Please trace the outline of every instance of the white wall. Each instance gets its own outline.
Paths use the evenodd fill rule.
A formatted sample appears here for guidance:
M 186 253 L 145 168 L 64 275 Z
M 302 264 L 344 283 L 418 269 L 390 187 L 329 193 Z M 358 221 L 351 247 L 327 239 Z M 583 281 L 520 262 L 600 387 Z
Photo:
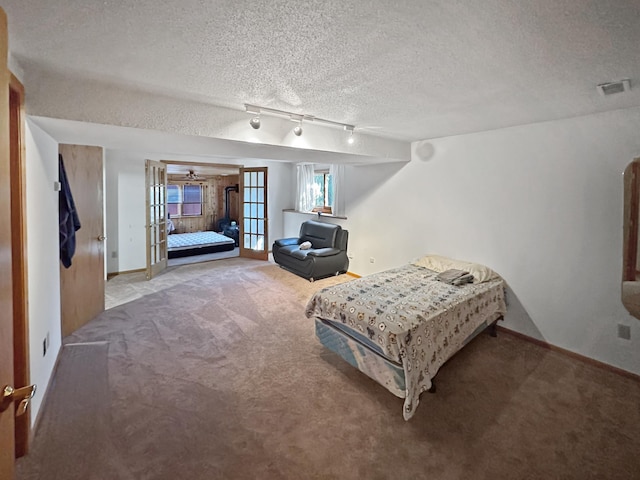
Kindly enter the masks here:
M 25 133 L 26 147 L 26 204 L 28 275 L 29 354 L 31 382 L 37 384 L 38 389 L 31 405 L 32 410 L 32 423 L 36 420 L 46 388 L 52 373 L 61 344 L 60 291 L 58 217 L 58 192 L 54 191 L 54 182 L 58 180 L 58 143 L 32 122 L 27 121 Z M 49 334 L 50 344 L 45 356 L 43 356 L 43 341 Z
M 140 153 L 109 150 L 105 150 L 105 193 L 107 242 L 105 253 L 107 260 L 107 273 L 123 272 L 146 267 L 145 194 L 145 155 Z
M 406 165 L 396 164 L 371 167 L 347 167 L 346 221 L 337 221 L 350 231 L 349 253 L 352 258 L 349 271 L 363 275 L 400 265 L 427 253 L 436 253 L 487 264 L 501 274 L 508 284 L 509 311 L 504 326 L 555 345 L 636 373 L 640 373 L 640 322 L 628 314 L 621 303 L 623 191 L 622 171 L 634 157 L 640 157 L 640 109 L 636 108 L 576 118 L 440 139 L 414 146 L 433 153 L 423 160 L 416 158 Z M 285 213 L 285 236 L 295 235 L 306 216 Z M 631 326 L 631 341 L 617 339 L 617 323 Z
M 155 160 L 168 159 L 168 155 L 163 155 L 117 150 L 106 150 L 105 155 L 106 186 L 107 260 L 107 273 L 121 272 L 145 268 L 146 264 L 145 195 L 145 159 Z M 282 237 L 283 223 L 282 209 L 292 207 L 293 195 L 290 189 L 293 166 L 290 163 L 244 159 L 229 159 L 227 163 L 236 165 L 268 167 L 268 197 L 269 235 L 271 239 Z M 170 159 L 180 161 L 206 162 L 208 160 L 221 163 L 220 159 L 197 157 L 171 154 Z

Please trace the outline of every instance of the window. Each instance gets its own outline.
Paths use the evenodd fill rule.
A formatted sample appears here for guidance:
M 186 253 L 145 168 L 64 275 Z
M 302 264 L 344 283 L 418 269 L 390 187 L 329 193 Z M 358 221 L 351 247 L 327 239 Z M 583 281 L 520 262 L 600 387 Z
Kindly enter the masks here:
M 331 174 L 327 172 L 315 172 L 313 186 L 313 201 L 314 207 L 313 211 L 315 212 L 319 211 L 325 213 L 331 213 L 331 206 L 333 202 L 333 183 Z
M 186 184 L 182 185 L 170 184 L 167 187 L 167 200 L 168 212 L 172 217 L 189 216 L 201 216 L 203 212 L 202 186 L 197 184 Z

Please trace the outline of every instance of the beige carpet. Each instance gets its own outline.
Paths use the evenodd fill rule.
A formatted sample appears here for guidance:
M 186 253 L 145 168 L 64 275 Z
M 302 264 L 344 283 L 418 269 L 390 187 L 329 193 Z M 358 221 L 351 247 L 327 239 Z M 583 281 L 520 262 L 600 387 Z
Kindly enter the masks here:
M 153 285 L 158 291 L 111 309 L 68 338 L 64 342 L 108 341 L 108 394 L 96 387 L 84 393 L 100 403 L 108 399 L 107 413 L 99 415 L 106 425 L 94 435 L 79 426 L 71 434 L 64 424 L 80 420 L 95 426 L 97 413 L 80 414 L 71 401 L 67 414 L 56 413 L 59 430 L 41 428 L 37 433 L 32 454 L 18 462 L 18 479 L 377 479 L 640 479 L 640 383 L 540 348 L 505 333 L 494 339 L 482 334 L 440 370 L 436 395 L 425 395 L 412 421 L 402 420 L 402 401 L 319 345 L 313 335 L 313 322 L 304 316 L 304 304 L 314 290 L 351 277 L 343 276 L 310 283 L 269 263 L 233 259 L 175 268 Z M 54 448 L 52 442 L 63 443 L 74 453 L 74 460 L 44 474 L 38 463 L 40 452 Z M 55 381 L 75 382 L 75 374 L 60 370 Z M 91 454 L 96 449 L 109 453 L 103 456 Z M 47 404 L 42 424 L 51 412 Z

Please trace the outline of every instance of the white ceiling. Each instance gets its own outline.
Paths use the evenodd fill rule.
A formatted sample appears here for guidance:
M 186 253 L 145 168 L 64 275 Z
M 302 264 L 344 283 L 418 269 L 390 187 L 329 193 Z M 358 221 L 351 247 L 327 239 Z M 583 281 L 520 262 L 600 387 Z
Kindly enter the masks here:
M 24 70 L 50 68 L 188 100 L 241 110 L 246 102 L 352 124 L 370 134 L 410 141 L 474 132 L 640 105 L 640 0 L 475 0 L 417 0 L 395 1 L 371 0 L 308 0 L 303 2 L 282 0 L 178 0 L 125 2 L 116 0 L 5 0 L 2 5 L 9 17 L 11 54 Z M 597 93 L 596 84 L 630 77 L 632 91 L 604 98 Z

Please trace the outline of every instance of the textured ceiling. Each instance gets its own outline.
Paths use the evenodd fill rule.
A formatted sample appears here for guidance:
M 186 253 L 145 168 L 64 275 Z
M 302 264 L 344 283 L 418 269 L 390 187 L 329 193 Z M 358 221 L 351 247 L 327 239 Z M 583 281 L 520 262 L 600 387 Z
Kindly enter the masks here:
M 640 4 L 640 0 L 593 1 L 589 0 L 439 0 L 435 1 L 329 0 L 286 1 L 282 0 L 163 0 L 139 0 L 133 3 L 121 0 L 7 0 L 2 5 L 9 17 L 11 53 L 27 74 L 30 68 L 50 68 L 177 97 L 240 110 L 246 102 L 353 124 L 371 134 L 411 141 L 511 126 L 640 105 Z M 629 77 L 633 88 L 627 93 L 602 98 L 596 91 L 596 84 Z

